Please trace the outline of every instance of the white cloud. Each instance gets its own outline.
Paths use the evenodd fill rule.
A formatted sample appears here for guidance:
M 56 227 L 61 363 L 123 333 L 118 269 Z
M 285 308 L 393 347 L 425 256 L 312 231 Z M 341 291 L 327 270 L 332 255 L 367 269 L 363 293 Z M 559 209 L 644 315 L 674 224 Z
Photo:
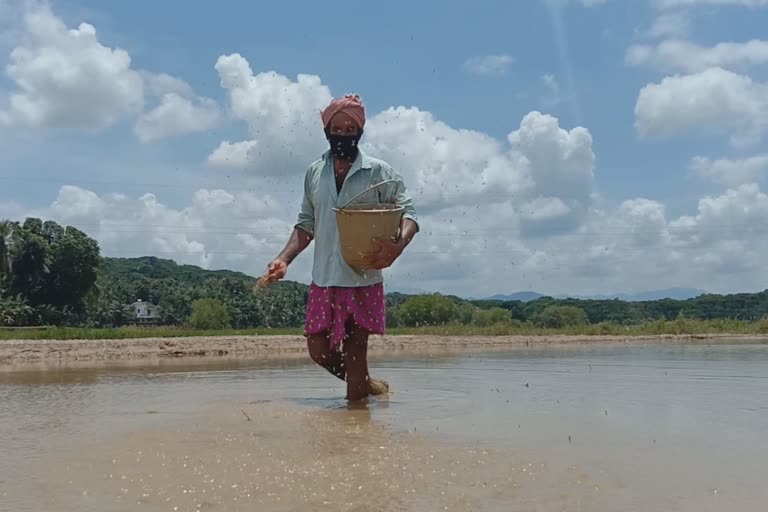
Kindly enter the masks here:
M 166 94 L 174 93 L 184 97 L 194 96 L 194 92 L 191 86 L 183 80 L 164 73 L 155 73 L 144 71 L 140 71 L 143 80 L 146 93 L 151 96 L 160 97 Z
M 762 154 L 742 159 L 722 159 L 714 160 L 699 156 L 693 158 L 690 167 L 694 174 L 701 178 L 730 187 L 734 187 L 759 181 L 768 173 L 768 154 Z
M 258 146 L 258 141 L 250 140 L 232 143 L 228 141 L 224 141 L 208 156 L 208 164 L 213 166 L 222 167 L 245 168 L 249 165 L 250 156 L 253 149 Z
M 512 154 L 519 153 L 529 169 L 534 184 L 532 196 L 555 196 L 571 201 L 588 202 L 592 190 L 595 156 L 592 150 L 592 136 L 586 128 L 576 127 L 569 131 L 560 127 L 557 118 L 534 111 L 524 116 L 519 129 L 509 134 L 508 140 L 512 147 Z
M 120 48 L 110 48 L 99 41 L 95 27 L 83 22 L 76 28 L 68 28 L 45 3 L 27 2 L 23 11 L 23 30 L 17 36 L 21 41 L 11 52 L 6 72 L 18 89 L 9 96 L 5 110 L 0 110 L 0 124 L 33 128 L 52 128 L 100 130 L 137 116 L 136 133 L 145 142 L 169 136 L 209 130 L 219 118 L 219 107 L 213 100 L 196 96 L 189 85 L 174 77 L 134 69 L 128 52 Z M 159 99 L 149 112 L 141 112 L 154 98 Z
M 184 97 L 174 92 L 163 94 L 159 105 L 152 110 L 141 115 L 136 123 L 135 131 L 140 140 L 146 142 L 177 135 L 207 131 L 215 126 L 218 122 L 220 113 L 217 103 L 211 99 L 195 97 L 191 98 Z
M 619 207 L 617 217 L 622 225 L 629 227 L 621 236 L 628 237 L 632 244 L 641 247 L 652 246 L 664 242 L 667 237 L 666 226 L 667 222 L 664 205 L 656 201 L 642 198 L 624 201 Z
M 661 38 L 665 37 L 682 38 L 688 36 L 691 30 L 691 23 L 689 15 L 687 11 L 680 11 L 676 12 L 667 12 L 659 14 L 654 21 L 652 27 L 648 30 L 647 35 L 653 38 Z
M 20 89 L 9 98 L 8 110 L 0 113 L 0 119 L 7 123 L 33 127 L 51 126 L 56 127 L 101 128 L 109 126 L 125 117 L 139 113 L 143 107 L 143 83 L 140 75 L 132 69 L 130 56 L 122 49 L 105 47 L 98 41 L 95 28 L 84 22 L 75 29 L 69 29 L 44 4 L 27 12 L 24 17 L 24 43 L 12 51 L 6 72 Z
M 326 146 L 320 120 L 320 113 L 332 99 L 330 92 L 317 76 L 300 74 L 295 81 L 274 72 L 259 73 L 254 75 L 247 61 L 238 54 L 219 56 L 216 66 L 223 87 L 228 93 L 231 111 L 236 118 L 245 122 L 253 139 L 239 143 L 233 148 L 228 145 L 220 146 L 209 158 L 209 163 L 219 165 L 223 162 L 230 166 L 239 165 L 252 168 L 255 172 L 264 175 L 278 175 L 303 172 L 309 162 L 315 159 Z M 225 160 L 233 150 L 238 158 Z
M 465 70 L 471 73 L 479 75 L 501 75 L 506 73 L 514 60 L 510 55 L 488 55 L 487 56 L 475 57 L 470 58 L 465 61 L 464 66 Z
M 560 127 L 556 118 L 532 111 L 521 121 L 519 129 L 510 133 L 506 145 L 483 133 L 455 129 L 434 118 L 431 113 L 414 108 L 397 107 L 388 109 L 371 119 L 366 149 L 391 163 L 402 173 L 422 208 L 439 210 L 460 205 L 489 204 L 540 197 L 560 197 L 579 212 L 588 202 L 592 184 L 594 159 L 589 132 L 581 127 L 568 131 Z
M 626 51 L 626 61 L 628 65 L 651 67 L 660 71 L 673 72 L 679 71 L 688 72 L 698 72 L 715 67 L 733 70 L 743 70 L 754 65 L 768 63 L 768 41 L 760 40 L 752 40 L 743 43 L 723 42 L 709 48 L 685 41 L 675 40 L 666 40 L 655 46 L 643 45 L 633 45 Z
M 642 136 L 671 136 L 689 132 L 717 134 L 731 134 L 731 143 L 736 146 L 748 146 L 760 140 L 768 122 L 768 85 L 754 81 L 750 78 L 721 68 L 711 68 L 696 74 L 666 77 L 660 83 L 647 85 L 640 92 L 635 106 L 636 126 Z
M 692 249 L 710 248 L 724 241 L 741 243 L 745 245 L 751 244 L 755 247 L 765 247 L 768 235 L 768 225 L 765 221 L 768 216 L 768 195 L 762 192 L 756 183 L 742 185 L 733 189 L 729 189 L 718 197 L 704 197 L 699 201 L 698 212 L 696 216 L 683 216 L 670 223 L 670 230 L 681 242 Z
M 485 195 L 495 194 L 495 200 L 503 200 L 531 189 L 533 182 L 522 155 L 509 153 L 501 142 L 483 133 L 466 130 L 457 130 L 434 118 L 432 114 L 415 108 L 398 107 L 388 109 L 378 114 L 371 119 L 367 128 L 368 137 L 365 144 L 365 150 L 388 161 L 403 175 L 409 187 L 417 197 L 422 208 L 441 209 L 449 205 L 472 204 Z
M 703 198 L 694 214 L 669 219 L 664 204 L 647 198 L 635 198 L 609 208 L 592 207 L 576 231 L 535 238 L 521 237 L 523 215 L 518 203 L 483 206 L 479 211 L 466 206 L 426 217 L 423 224 L 429 229 L 418 236 L 409 255 L 405 255 L 391 272 L 389 280 L 408 284 L 417 279 L 422 288 L 447 290 L 463 295 L 482 296 L 522 289 L 533 289 L 549 293 L 601 293 L 606 291 L 659 289 L 671 286 L 701 287 L 718 292 L 753 290 L 768 278 L 768 271 L 761 256 L 768 248 L 768 197 L 755 185 L 747 185 L 716 196 Z M 563 207 L 557 201 L 539 201 L 532 213 L 543 217 Z
M 179 262 L 198 265 L 207 268 L 235 266 L 254 273 L 260 273 L 270 258 L 280 250 L 292 223 L 271 195 L 259 195 L 249 192 L 231 192 L 219 189 L 200 189 L 191 196 L 189 206 L 175 209 L 163 204 L 156 194 L 147 193 L 133 199 L 121 194 L 105 194 L 100 196 L 89 190 L 73 186 L 63 186 L 49 208 L 29 213 L 78 226 L 99 241 L 105 255 L 134 256 L 151 254 L 174 259 Z
M 728 292 L 761 289 L 755 280 L 768 280 L 768 272 L 760 257 L 768 248 L 768 225 L 764 221 L 768 212 L 768 198 L 755 183 L 728 190 L 718 196 L 701 198 L 696 213 L 668 220 L 663 203 L 642 198 L 625 201 L 615 209 L 594 210 L 577 235 L 554 237 L 541 243 L 532 257 L 534 262 L 528 268 L 529 272 L 545 273 L 551 281 L 562 279 L 569 281 L 573 288 L 590 288 L 599 276 L 602 289 L 650 289 L 676 285 L 706 288 L 712 291 Z

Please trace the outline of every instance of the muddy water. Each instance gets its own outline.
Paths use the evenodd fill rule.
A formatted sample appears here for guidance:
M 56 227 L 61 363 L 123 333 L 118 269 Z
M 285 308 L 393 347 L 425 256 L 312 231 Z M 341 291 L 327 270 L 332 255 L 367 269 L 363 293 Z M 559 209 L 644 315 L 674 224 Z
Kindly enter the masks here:
M 407 510 L 656 511 L 763 510 L 768 498 L 764 478 L 768 465 L 768 350 L 767 345 L 584 347 L 374 360 L 375 374 L 391 381 L 393 394 L 359 409 L 346 406 L 340 381 L 301 361 L 278 363 L 233 362 L 142 367 L 0 373 L 0 511 L 179 510 Z

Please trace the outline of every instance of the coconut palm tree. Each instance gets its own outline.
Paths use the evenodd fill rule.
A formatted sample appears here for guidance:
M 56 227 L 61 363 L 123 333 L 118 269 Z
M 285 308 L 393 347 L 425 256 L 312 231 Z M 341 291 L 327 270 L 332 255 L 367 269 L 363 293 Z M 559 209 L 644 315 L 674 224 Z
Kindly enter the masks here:
M 10 239 L 13 229 L 13 225 L 9 220 L 0 221 L 0 279 L 6 276 L 10 273 L 10 253 L 9 249 L 10 245 Z

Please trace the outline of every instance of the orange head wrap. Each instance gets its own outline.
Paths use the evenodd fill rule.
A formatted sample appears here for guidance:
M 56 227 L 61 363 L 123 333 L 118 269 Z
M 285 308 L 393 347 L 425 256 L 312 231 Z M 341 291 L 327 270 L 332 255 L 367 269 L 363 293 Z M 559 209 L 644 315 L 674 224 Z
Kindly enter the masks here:
M 343 112 L 351 117 L 361 129 L 364 127 L 366 120 L 365 107 L 358 95 L 348 94 L 341 98 L 334 99 L 322 113 L 321 115 L 324 128 L 327 128 L 333 116 L 339 112 Z

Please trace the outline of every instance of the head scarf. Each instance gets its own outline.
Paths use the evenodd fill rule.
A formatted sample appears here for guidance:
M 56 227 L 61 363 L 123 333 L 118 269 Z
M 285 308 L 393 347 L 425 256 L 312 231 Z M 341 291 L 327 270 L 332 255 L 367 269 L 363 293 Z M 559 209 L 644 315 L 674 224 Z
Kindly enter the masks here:
M 327 128 L 333 116 L 339 112 L 343 112 L 351 117 L 356 123 L 361 130 L 364 126 L 366 120 L 365 107 L 361 100 L 359 95 L 348 94 L 341 98 L 334 99 L 326 108 L 321 115 L 324 128 Z

